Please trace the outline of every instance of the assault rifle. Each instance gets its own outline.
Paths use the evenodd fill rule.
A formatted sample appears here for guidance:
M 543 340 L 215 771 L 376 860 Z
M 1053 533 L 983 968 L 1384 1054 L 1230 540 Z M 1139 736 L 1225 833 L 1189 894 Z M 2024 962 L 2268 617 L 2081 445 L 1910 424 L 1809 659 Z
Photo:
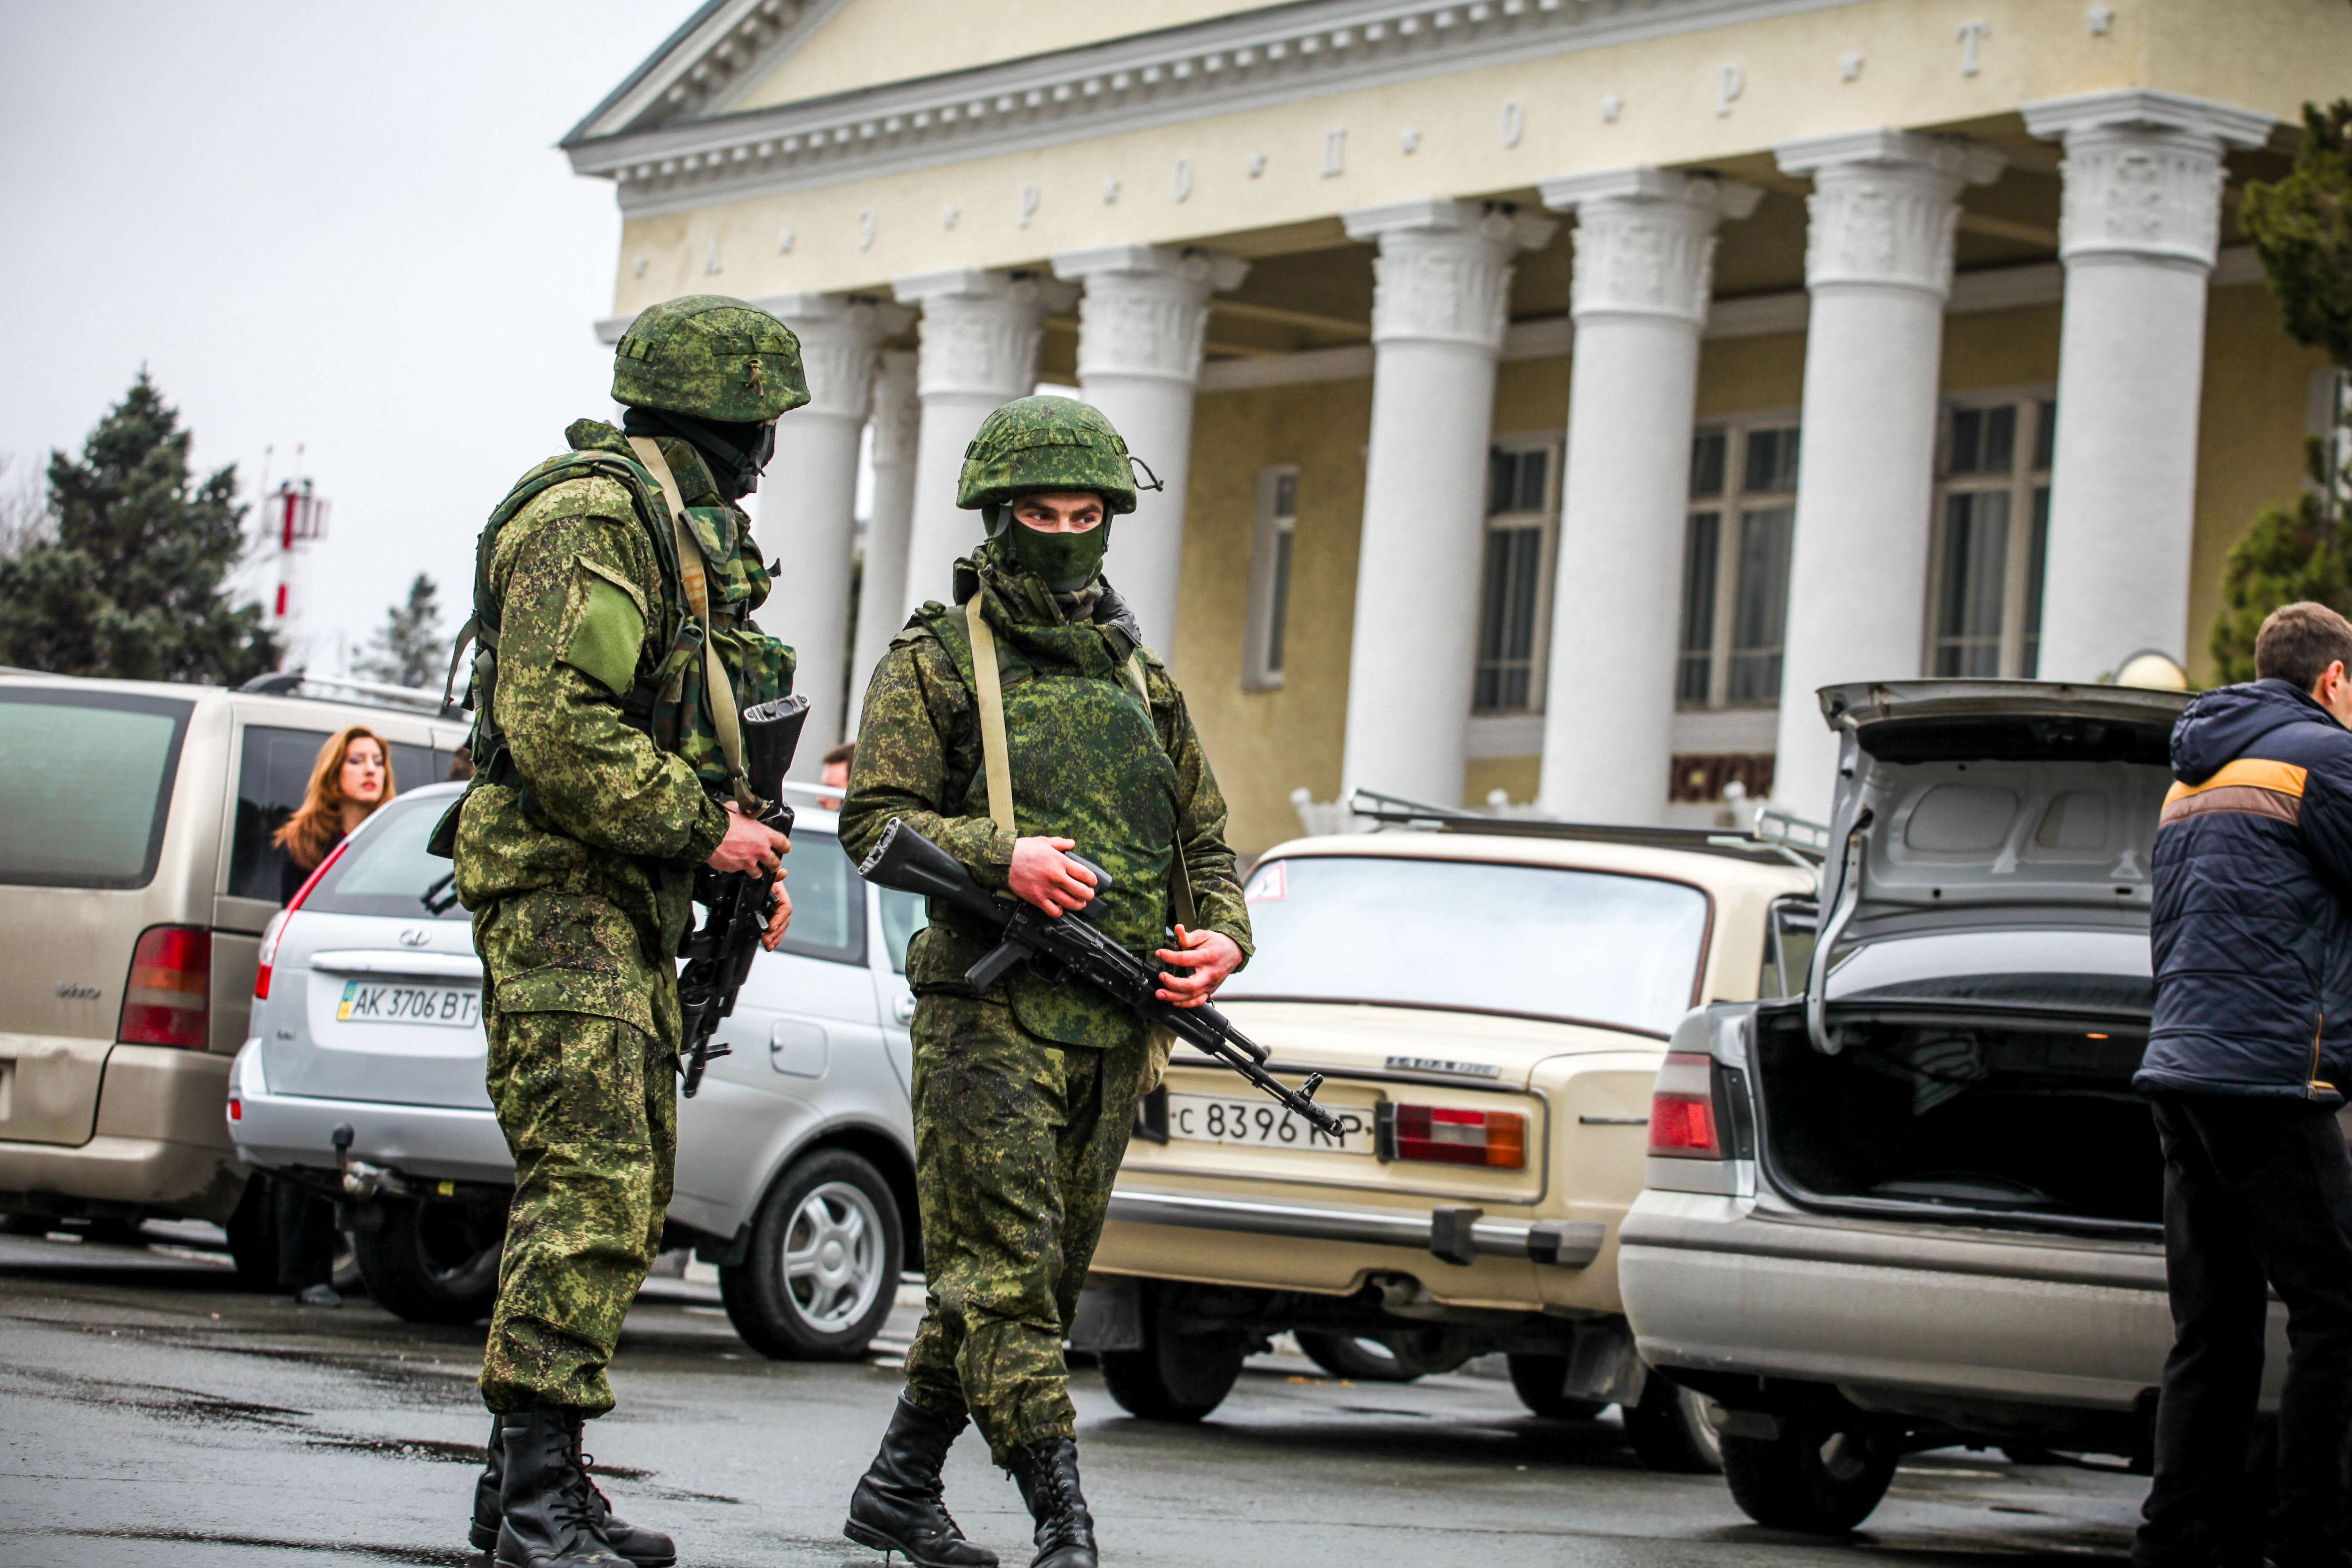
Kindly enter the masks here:
M 731 1048 L 714 1040 L 719 1022 L 730 1014 L 757 954 L 775 904 L 772 880 L 746 873 L 720 873 L 704 865 L 696 869 L 694 897 L 706 910 L 702 924 L 687 936 L 680 952 L 687 961 L 678 979 L 684 1019 L 683 1095 L 695 1096 L 709 1061 L 731 1053 Z M 782 801 L 782 779 L 793 759 L 808 709 L 808 697 L 797 695 L 745 709 L 740 717 L 745 771 L 751 789 L 761 800 L 776 802 L 757 820 L 788 837 L 794 821 L 794 809 Z
M 1323 1077 L 1315 1073 L 1296 1092 L 1264 1069 L 1267 1051 L 1248 1039 L 1212 1005 L 1183 1009 L 1159 999 L 1160 972 L 1123 949 L 1076 912 L 1052 917 L 1024 901 L 992 896 L 948 852 L 894 818 L 859 869 L 861 876 L 886 888 L 937 899 L 1001 932 L 1000 943 L 969 969 L 964 979 L 976 991 L 986 991 L 1017 963 L 1026 960 L 1054 980 L 1083 982 L 1126 1005 L 1150 1024 L 1165 1028 L 1198 1050 L 1229 1067 L 1319 1130 L 1336 1138 L 1344 1136 L 1345 1123 L 1312 1099 Z M 1095 897 L 1108 894 L 1113 880 L 1101 867 L 1073 855 L 1095 878 Z

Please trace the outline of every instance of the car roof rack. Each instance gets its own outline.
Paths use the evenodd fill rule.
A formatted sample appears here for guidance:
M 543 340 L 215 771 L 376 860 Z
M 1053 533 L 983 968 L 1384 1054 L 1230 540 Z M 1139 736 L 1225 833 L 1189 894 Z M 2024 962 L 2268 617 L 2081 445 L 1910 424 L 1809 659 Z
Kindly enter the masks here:
M 1349 799 L 1350 814 L 1381 825 L 1451 833 L 1529 837 L 1641 845 L 1721 856 L 1752 862 L 1759 856 L 1781 856 L 1811 873 L 1826 849 L 1829 830 L 1769 808 L 1759 809 L 1754 835 L 1743 835 L 1706 829 L 1569 822 L 1537 817 L 1505 817 L 1458 808 L 1435 806 L 1360 788 Z
M 472 711 L 457 702 L 445 702 L 441 692 L 344 676 L 319 675 L 299 668 L 271 672 L 250 679 L 236 688 L 240 693 L 352 702 L 361 706 L 417 713 L 447 719 L 469 720 Z

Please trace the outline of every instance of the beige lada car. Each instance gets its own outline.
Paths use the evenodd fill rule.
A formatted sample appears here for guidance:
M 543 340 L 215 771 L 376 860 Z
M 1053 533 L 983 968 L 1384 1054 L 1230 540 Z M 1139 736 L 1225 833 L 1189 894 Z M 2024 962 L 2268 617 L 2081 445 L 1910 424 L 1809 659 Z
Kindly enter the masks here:
M 1659 1469 L 1717 1469 L 1715 1434 L 1697 1398 L 1646 1374 L 1622 1317 L 1617 1278 L 1618 1225 L 1643 1184 L 1652 1089 L 1673 1028 L 1694 1004 L 1780 994 L 1809 950 L 1816 882 L 1808 860 L 1763 839 L 1696 831 L 1606 829 L 1432 812 L 1358 800 L 1385 831 L 1286 841 L 1259 860 L 1245 883 L 1258 953 L 1219 1001 L 1288 1082 L 1323 1073 L 1320 1099 L 1344 1117 L 1344 1138 L 1319 1134 L 1216 1065 L 1181 1052 L 1140 1113 L 1071 1343 L 1099 1353 L 1107 1385 L 1125 1409 L 1149 1418 L 1198 1420 L 1223 1400 L 1248 1354 L 1286 1330 L 1325 1366 L 1346 1376 L 1406 1378 L 1501 1352 L 1519 1396 L 1536 1415 L 1577 1418 L 1617 1403 L 1643 1460 Z
M 231 1062 L 246 1037 L 260 936 L 279 905 L 282 854 L 268 840 L 301 800 L 320 746 L 341 727 L 363 722 L 386 740 L 395 785 L 409 789 L 442 777 L 465 729 L 413 695 L 356 682 L 337 686 L 338 701 L 307 695 L 299 674 L 270 676 L 245 690 L 0 671 L 0 1224 L 42 1229 L 58 1219 L 121 1229 L 152 1215 L 226 1221 L 242 1273 L 264 1281 L 274 1276 L 274 1239 L 256 1203 L 243 1205 L 250 1173 L 238 1162 L 223 1121 Z

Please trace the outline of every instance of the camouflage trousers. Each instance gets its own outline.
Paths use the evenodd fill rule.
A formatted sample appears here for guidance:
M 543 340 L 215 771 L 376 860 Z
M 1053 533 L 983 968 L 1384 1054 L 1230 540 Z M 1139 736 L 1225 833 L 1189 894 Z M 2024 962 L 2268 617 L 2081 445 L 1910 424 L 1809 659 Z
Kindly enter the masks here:
M 673 1182 L 677 1124 L 674 1051 L 627 1022 L 593 1014 L 542 1011 L 503 1014 L 486 1007 L 488 1091 L 515 1161 L 515 1189 L 479 1385 L 487 1406 L 499 1414 L 532 1405 L 564 1406 L 598 1416 L 615 1404 L 605 1373 L 627 1312 L 658 1248 Z
M 1002 1000 L 929 994 L 919 998 L 912 1026 L 919 1197 L 927 1275 L 927 1311 L 906 1359 L 907 1395 L 928 1409 L 971 1414 L 1000 1465 L 1012 1448 L 1041 1438 L 1076 1434 L 1062 1343 L 1097 1245 L 1142 1088 L 1144 1053 L 1139 1048 L 1098 1049 L 1055 1044 L 1024 1031 Z

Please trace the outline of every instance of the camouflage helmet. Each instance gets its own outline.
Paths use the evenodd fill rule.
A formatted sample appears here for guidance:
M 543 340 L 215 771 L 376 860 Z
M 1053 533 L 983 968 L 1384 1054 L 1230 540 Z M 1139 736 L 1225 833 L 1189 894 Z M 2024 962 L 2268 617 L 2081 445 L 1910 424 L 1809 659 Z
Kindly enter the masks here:
M 1000 505 L 1027 494 L 1065 491 L 1097 493 L 1112 515 L 1131 513 L 1137 505 L 1136 483 L 1125 443 L 1102 411 L 1074 399 L 1041 394 L 1001 405 L 990 414 L 966 449 L 955 505 L 967 510 Z
M 797 338 L 781 319 L 740 299 L 716 295 L 694 295 L 654 305 L 635 319 L 617 345 L 612 396 L 616 402 L 724 423 L 762 423 L 810 400 Z

